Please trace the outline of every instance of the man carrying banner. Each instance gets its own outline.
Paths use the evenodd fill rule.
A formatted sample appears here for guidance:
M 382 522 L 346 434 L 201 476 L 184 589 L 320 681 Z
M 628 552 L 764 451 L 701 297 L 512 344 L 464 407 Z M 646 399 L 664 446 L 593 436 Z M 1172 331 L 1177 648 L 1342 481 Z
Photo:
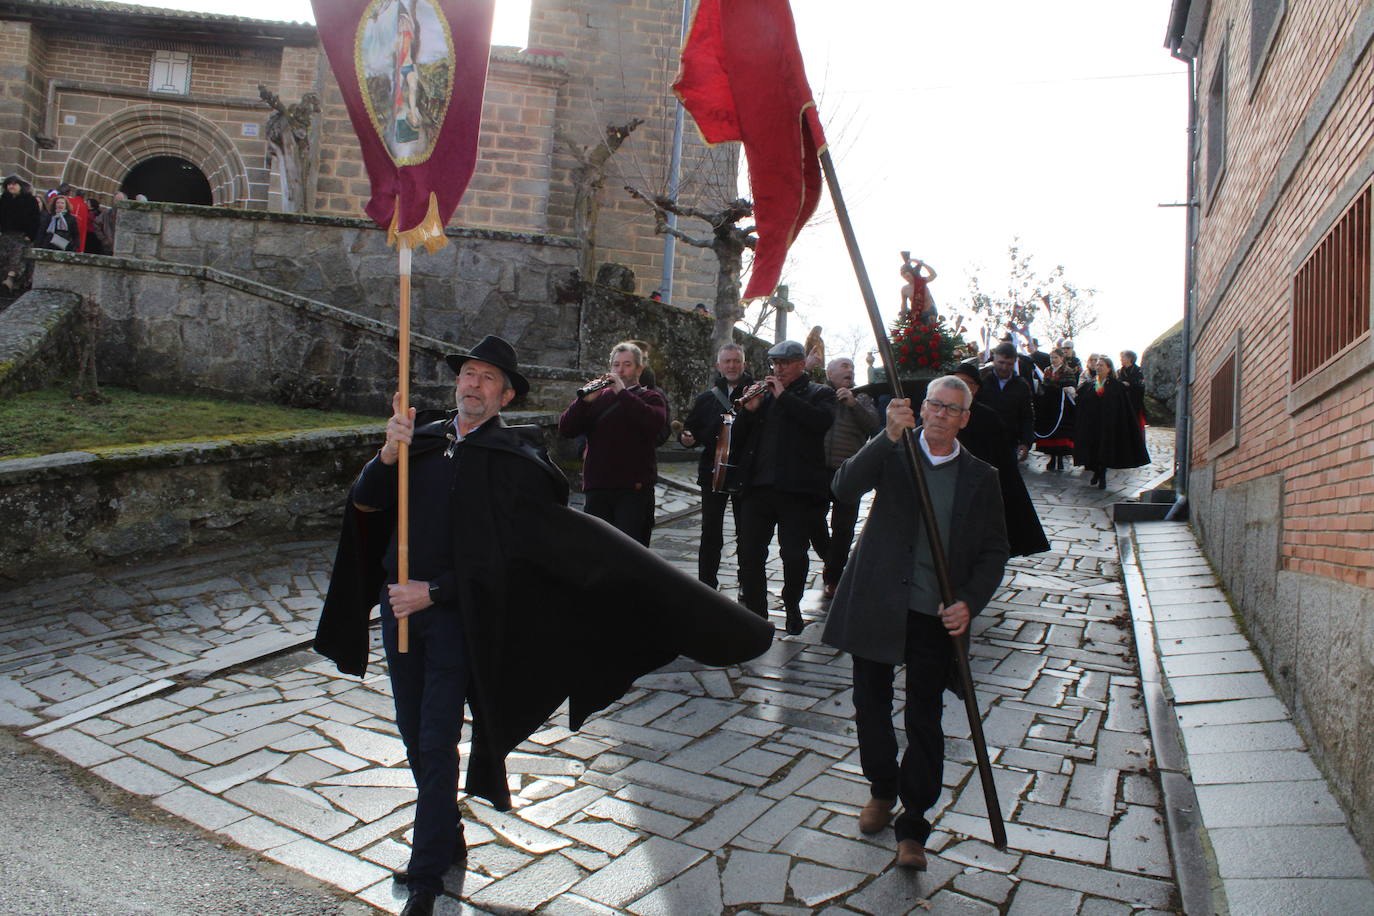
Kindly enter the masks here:
M 948 560 L 956 602 L 942 605 L 934 563 L 913 481 L 901 444 L 903 430 L 917 427 L 909 399 L 893 399 L 887 407 L 885 434 L 875 436 L 838 470 L 832 485 L 836 498 L 856 502 L 870 489 L 877 492 L 860 544 L 840 581 L 823 636 L 824 642 L 853 655 L 853 695 L 862 771 L 872 790 L 859 816 L 859 828 L 870 835 L 887 827 L 898 798 L 904 807 L 895 824 L 899 866 L 923 870 L 926 866 L 925 842 L 932 828 L 925 815 L 940 797 L 943 767 L 942 696 L 955 661 L 951 637 L 960 638 L 999 586 L 1009 554 L 996 471 L 961 448 L 956 435 L 967 422 L 973 395 L 960 379 L 948 375 L 931 381 L 921 408 L 920 456 Z M 905 729 L 908 745 L 900 763 L 892 719 L 894 666 L 906 665 Z
M 533 427 L 507 427 L 498 412 L 528 386 L 509 343 L 489 336 L 468 352 L 445 357 L 457 373 L 455 411 L 395 410 L 387 425 L 385 445 L 360 473 L 349 494 L 344 527 L 314 647 L 347 674 L 363 674 L 369 657 L 369 610 L 380 601 L 382 638 L 396 706 L 397 721 L 418 791 L 412 852 L 408 868 L 396 874 L 410 892 L 403 916 L 429 916 L 442 889 L 444 872 L 465 853 L 456 793 L 464 701 L 472 710 L 473 732 L 466 790 L 503 810 L 511 806 L 503 759 L 568 699 L 572 728 L 622 695 L 635 679 L 683 654 L 710 665 L 739 663 L 767 649 L 772 628 L 604 523 L 566 507 L 567 482 L 545 454 Z M 403 443 L 410 452 L 410 530 L 412 580 L 398 585 L 397 460 Z M 624 594 L 653 594 L 652 610 L 621 600 Z M 399 620 L 410 622 L 410 650 L 398 651 Z

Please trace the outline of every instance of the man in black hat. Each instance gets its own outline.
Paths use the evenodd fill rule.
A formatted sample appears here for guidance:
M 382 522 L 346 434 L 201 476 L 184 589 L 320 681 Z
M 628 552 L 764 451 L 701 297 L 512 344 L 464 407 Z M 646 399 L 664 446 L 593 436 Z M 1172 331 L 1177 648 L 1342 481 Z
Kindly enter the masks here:
M 789 340 L 777 344 L 767 353 L 773 372 L 764 380 L 769 388 L 762 396 L 746 403 L 735 424 L 728 486 L 738 490 L 737 500 L 739 509 L 738 556 L 741 603 L 763 618 L 768 615 L 765 565 L 768 549 L 776 526 L 784 571 L 783 600 L 788 634 L 799 635 L 805 625 L 800 612 L 800 601 L 809 572 L 809 546 L 812 533 L 825 530 L 824 515 L 829 499 L 830 474 L 825 464 L 824 437 L 833 422 L 836 396 L 833 388 L 811 382 L 805 375 L 805 352 L 801 343 Z
M 454 411 L 401 412 L 396 398 L 382 450 L 364 468 L 350 491 L 339 548 L 314 647 L 347 674 L 364 675 L 368 663 L 370 611 L 380 600 L 382 640 L 393 688 L 398 726 L 418 789 L 410 866 L 395 875 L 410 891 L 402 916 L 431 916 L 448 867 L 466 854 L 457 802 L 458 747 L 465 703 L 472 711 L 473 731 L 466 790 L 504 811 L 511 806 L 504 757 L 566 702 L 572 729 L 625 693 L 635 678 L 661 667 L 681 654 L 708 665 L 737 664 L 767 649 L 772 628 L 601 521 L 567 507 L 567 481 L 546 456 L 536 427 L 507 427 L 498 412 L 529 387 L 510 344 L 490 335 L 468 352 L 445 357 L 457 373 Z M 397 497 L 399 449 L 409 443 L 409 582 L 398 584 Z M 627 593 L 655 595 L 652 608 L 616 600 Z M 409 621 L 409 649 L 399 650 L 398 620 Z

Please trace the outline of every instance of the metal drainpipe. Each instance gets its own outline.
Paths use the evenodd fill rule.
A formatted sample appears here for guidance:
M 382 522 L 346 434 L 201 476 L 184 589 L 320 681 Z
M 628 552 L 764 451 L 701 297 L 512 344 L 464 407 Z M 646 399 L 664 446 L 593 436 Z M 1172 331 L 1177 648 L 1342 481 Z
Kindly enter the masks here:
M 684 107 L 680 100 L 676 100 L 676 109 L 671 150 L 668 197 L 676 203 L 678 199 L 684 127 Z M 670 233 L 666 233 L 664 241 L 663 261 L 660 284 L 663 302 L 671 305 L 674 295 L 674 268 L 676 237 Z M 681 22 L 680 45 L 685 43 L 691 22 L 691 0 L 683 0 Z M 677 227 L 677 214 L 669 212 L 665 219 L 670 230 Z
M 1177 498 L 1165 517 L 1169 521 L 1185 516 L 1187 510 L 1189 478 L 1191 462 L 1191 437 L 1192 331 L 1195 285 L 1194 249 L 1197 226 L 1198 203 L 1196 189 L 1196 166 L 1195 147 L 1197 127 L 1197 96 L 1194 58 L 1172 51 L 1172 57 L 1186 62 L 1188 83 L 1187 215 L 1186 220 L 1185 269 L 1185 310 L 1183 328 L 1183 355 L 1177 406 L 1174 485 Z

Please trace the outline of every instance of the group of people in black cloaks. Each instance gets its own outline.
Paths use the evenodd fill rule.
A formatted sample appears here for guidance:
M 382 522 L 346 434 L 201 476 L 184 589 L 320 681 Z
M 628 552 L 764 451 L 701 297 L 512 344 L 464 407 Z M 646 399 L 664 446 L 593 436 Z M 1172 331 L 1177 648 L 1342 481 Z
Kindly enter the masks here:
M 1090 485 L 1105 489 L 1108 470 L 1139 467 L 1150 462 L 1145 442 L 1144 375 L 1134 351 L 1122 351 L 1119 373 L 1110 357 L 1093 353 L 1084 368 L 1071 351 L 1060 347 L 1051 351 L 1051 365 L 1044 373 L 1035 403 L 1037 450 L 1049 456 L 1048 471 L 1064 471 L 1066 459 L 1091 471 Z

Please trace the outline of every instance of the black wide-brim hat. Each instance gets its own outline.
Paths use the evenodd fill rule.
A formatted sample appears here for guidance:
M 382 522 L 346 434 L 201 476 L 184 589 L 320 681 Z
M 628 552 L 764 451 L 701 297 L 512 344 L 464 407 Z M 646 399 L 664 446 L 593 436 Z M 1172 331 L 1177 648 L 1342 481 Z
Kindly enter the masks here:
M 445 355 L 445 360 L 456 373 L 460 371 L 465 362 L 474 359 L 488 363 L 502 370 L 508 378 L 511 386 L 517 395 L 525 395 L 529 389 L 529 382 L 519 371 L 515 349 L 509 342 L 497 336 L 488 335 L 466 353 Z

